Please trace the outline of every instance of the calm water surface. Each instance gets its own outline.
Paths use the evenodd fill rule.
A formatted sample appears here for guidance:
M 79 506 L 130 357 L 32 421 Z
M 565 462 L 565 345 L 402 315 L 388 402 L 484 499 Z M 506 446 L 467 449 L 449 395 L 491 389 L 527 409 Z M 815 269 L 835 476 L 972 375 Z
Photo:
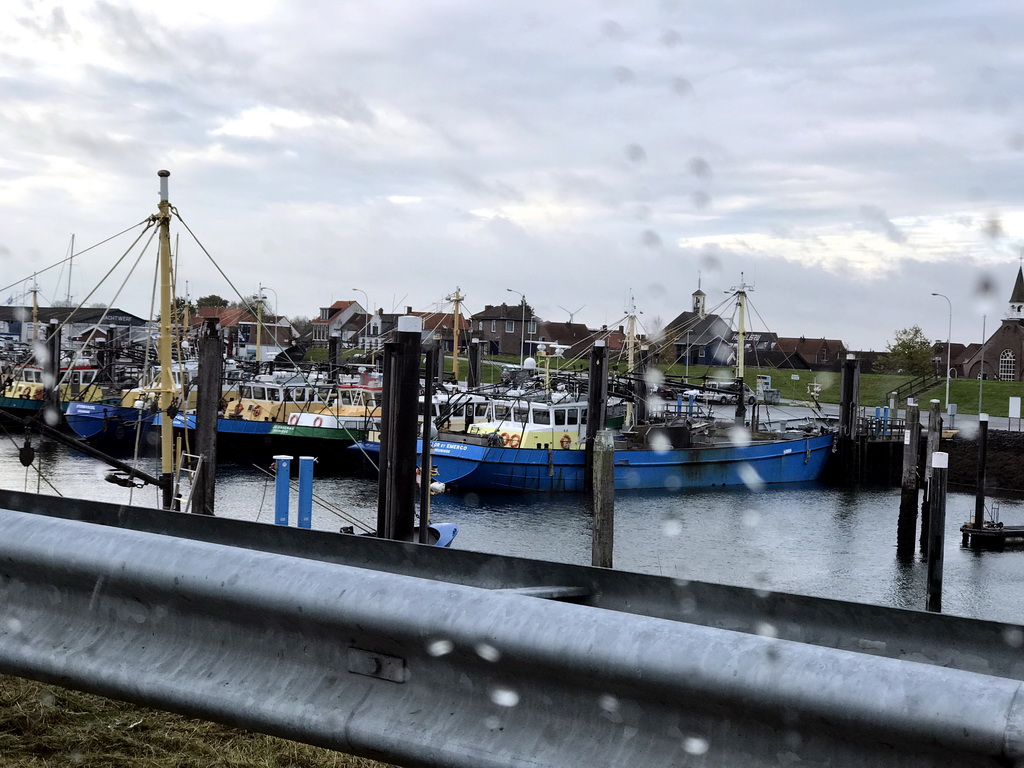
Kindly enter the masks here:
M 923 559 L 904 565 L 895 558 L 895 527 L 899 503 L 899 490 L 843 490 L 815 487 L 783 487 L 758 492 L 718 489 L 699 492 L 623 492 L 616 495 L 615 567 L 625 570 L 907 608 L 924 608 L 926 569 Z M 432 519 L 460 525 L 454 548 L 580 564 L 590 563 L 590 527 L 586 506 L 581 496 L 450 493 L 433 497 Z M 948 497 L 943 606 L 946 613 L 1024 624 L 1024 549 L 979 553 L 960 547 L 959 525 L 973 517 L 974 494 L 951 493 Z M 26 470 L 18 461 L 17 450 L 9 443 L 0 452 L 0 482 L 4 488 L 158 507 L 158 494 L 153 488 L 128 489 L 105 482 L 107 467 L 56 444 L 39 446 L 34 468 Z M 314 528 L 336 531 L 350 516 L 372 527 L 376 519 L 377 486 L 374 478 L 328 476 L 315 478 Z M 218 473 L 217 510 L 221 516 L 272 523 L 275 480 L 252 465 L 222 465 Z M 1024 524 L 1024 504 L 1020 500 L 991 499 L 1006 524 Z M 292 493 L 292 516 L 295 520 L 296 494 Z

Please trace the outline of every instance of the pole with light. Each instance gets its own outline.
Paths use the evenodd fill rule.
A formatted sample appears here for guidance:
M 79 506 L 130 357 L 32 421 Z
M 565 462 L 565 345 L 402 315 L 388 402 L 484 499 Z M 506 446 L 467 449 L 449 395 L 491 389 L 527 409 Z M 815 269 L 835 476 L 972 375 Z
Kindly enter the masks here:
M 949 307 L 949 321 L 947 337 L 946 379 L 945 396 L 945 403 L 946 411 L 949 412 L 949 397 L 950 381 L 951 359 L 951 336 L 952 314 L 952 307 L 951 302 L 947 296 L 943 294 L 934 292 L 930 295 L 942 297 L 946 300 Z
M 526 306 L 525 295 L 522 293 L 509 288 L 505 290 L 520 295 L 522 303 L 522 316 L 521 339 L 521 368 L 525 362 L 525 338 L 526 316 Z
M 367 293 L 363 289 L 353 288 L 353 292 L 358 292 L 363 294 L 367 306 L 364 310 L 367 320 L 363 327 L 363 331 L 362 332 L 364 341 L 367 334 L 365 330 L 369 327 L 372 317 L 371 312 L 371 308 Z M 367 346 L 364 342 L 363 346 L 364 350 Z

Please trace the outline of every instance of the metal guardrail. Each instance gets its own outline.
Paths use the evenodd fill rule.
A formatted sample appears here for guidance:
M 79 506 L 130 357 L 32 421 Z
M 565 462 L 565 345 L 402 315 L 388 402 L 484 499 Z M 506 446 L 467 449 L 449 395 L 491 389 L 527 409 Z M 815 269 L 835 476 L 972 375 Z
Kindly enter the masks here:
M 760 635 L 541 599 L 530 594 L 497 591 L 202 541 L 0 509 L 0 670 L 410 766 L 467 766 L 773 765 L 800 760 L 850 766 L 988 766 L 1024 758 L 1024 697 L 1020 680 L 779 639 L 770 628 Z

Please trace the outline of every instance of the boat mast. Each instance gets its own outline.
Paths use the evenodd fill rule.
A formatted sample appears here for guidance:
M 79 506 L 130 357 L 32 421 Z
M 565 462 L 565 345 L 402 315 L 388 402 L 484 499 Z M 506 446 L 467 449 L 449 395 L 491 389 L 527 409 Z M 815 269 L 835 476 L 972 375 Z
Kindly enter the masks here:
M 635 369 L 635 324 L 636 314 L 634 297 L 630 291 L 627 321 L 627 375 L 632 377 Z M 626 406 L 625 425 L 632 426 L 634 413 L 633 404 L 631 400 L 627 400 Z
M 68 275 L 68 286 L 66 299 L 69 307 L 72 306 L 71 303 L 72 296 L 71 292 L 72 286 L 72 276 L 74 252 L 74 244 L 75 236 L 73 232 L 71 236 Z
M 752 290 L 754 286 L 748 286 L 744 281 L 743 274 L 741 271 L 741 281 L 739 286 L 733 289 L 736 293 L 738 309 L 737 347 L 736 366 L 736 378 L 742 381 L 744 374 L 745 339 L 746 331 L 745 326 L 746 292 L 748 289 Z M 744 394 L 741 391 L 740 398 Z
M 170 239 L 169 235 L 170 207 L 168 193 L 168 183 L 169 171 L 161 169 L 158 173 L 160 180 L 160 202 L 156 219 L 159 227 L 160 317 L 160 332 L 158 346 L 158 357 L 160 365 L 160 383 L 158 391 L 158 407 L 161 414 L 161 477 L 163 492 L 163 505 L 166 510 L 172 507 L 172 488 L 174 469 L 173 442 L 173 420 L 168 413 L 174 393 L 174 385 L 172 375 L 172 283 Z
M 32 314 L 33 332 L 33 341 L 38 340 L 38 292 L 39 288 L 36 279 L 35 273 L 33 276 L 33 284 L 31 290 L 33 298 L 33 310 Z
M 455 293 L 446 298 L 453 302 L 453 371 L 456 387 L 458 386 L 459 376 L 459 333 L 460 303 L 463 298 L 457 286 Z

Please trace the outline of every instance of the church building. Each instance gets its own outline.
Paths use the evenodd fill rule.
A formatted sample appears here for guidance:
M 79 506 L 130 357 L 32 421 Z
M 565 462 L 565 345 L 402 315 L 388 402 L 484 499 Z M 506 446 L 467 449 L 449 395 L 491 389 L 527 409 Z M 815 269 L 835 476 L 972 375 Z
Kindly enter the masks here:
M 999 328 L 985 340 L 981 348 L 963 362 L 962 367 L 965 376 L 976 379 L 984 372 L 986 380 L 1024 381 L 1024 309 L 1024 267 L 1019 267 L 1016 279 L 1009 301 L 1008 308 Z

